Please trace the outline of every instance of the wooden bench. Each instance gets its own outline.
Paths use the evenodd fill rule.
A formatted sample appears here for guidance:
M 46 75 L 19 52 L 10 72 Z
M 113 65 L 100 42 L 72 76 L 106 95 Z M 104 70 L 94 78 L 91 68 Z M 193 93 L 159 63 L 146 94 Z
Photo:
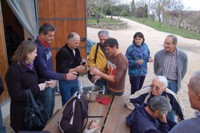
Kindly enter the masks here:
M 107 105 L 104 105 L 100 103 L 96 102 L 89 102 L 88 111 L 88 115 L 92 117 L 87 118 L 89 119 L 88 120 L 86 128 L 87 128 L 88 125 L 91 119 L 99 120 L 99 122 L 100 128 L 102 133 L 130 133 L 130 128 L 126 125 L 125 120 L 126 116 L 132 111 L 127 108 L 126 108 L 124 103 L 125 97 L 126 96 L 113 96 L 103 95 L 103 97 L 109 97 L 107 98 L 111 99 L 111 103 Z M 50 131 L 48 132 L 55 133 L 61 133 L 61 132 L 58 127 L 58 122 L 62 114 L 64 107 L 63 108 L 56 112 L 49 121 L 43 130 Z

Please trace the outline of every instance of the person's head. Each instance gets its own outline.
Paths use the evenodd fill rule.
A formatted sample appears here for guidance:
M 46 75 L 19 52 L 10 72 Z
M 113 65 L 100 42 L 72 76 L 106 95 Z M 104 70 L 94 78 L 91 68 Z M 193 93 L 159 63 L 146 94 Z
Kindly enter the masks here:
M 190 79 L 188 86 L 188 90 L 189 88 L 188 92 L 190 103 L 192 108 L 200 111 L 200 71 L 198 71 L 194 73 Z
M 99 41 L 101 41 L 98 43 L 103 44 L 104 44 L 105 40 L 109 38 L 109 32 L 106 30 L 102 30 L 98 32 Z
M 169 98 L 162 96 L 156 96 L 152 98 L 151 98 L 148 103 L 147 105 L 151 112 L 150 115 L 154 118 L 159 118 L 163 115 L 165 115 L 170 111 L 171 111 L 172 108 L 170 102 Z
M 133 37 L 133 43 L 139 46 L 143 43 L 144 43 L 145 39 L 143 33 L 139 32 L 136 32 L 134 36 Z
M 104 44 L 103 44 L 105 48 L 106 52 L 108 55 L 109 56 L 115 56 L 118 52 L 118 41 L 116 39 L 112 38 L 107 38 L 109 39 L 105 40 Z
M 164 43 L 164 47 L 166 52 L 173 53 L 175 51 L 177 44 L 178 41 L 176 36 L 172 35 L 168 35 L 165 40 Z
M 16 62 L 20 64 L 23 62 L 27 64 L 29 64 L 34 61 L 34 60 L 37 55 L 37 47 L 35 43 L 31 41 L 25 40 L 21 42 L 21 43 L 15 52 L 12 58 L 12 61 L 15 62 Z
M 41 39 L 47 43 L 52 43 L 50 42 L 54 39 L 55 31 L 55 27 L 52 25 L 48 23 L 45 23 L 42 25 L 41 26 L 39 29 L 39 35 Z
M 67 37 L 67 45 L 68 45 L 70 49 L 75 49 L 79 47 L 80 41 L 80 35 L 78 33 L 74 32 L 70 33 Z
M 151 93 L 156 96 L 160 95 L 164 92 L 168 85 L 168 82 L 165 76 L 155 76 L 153 79 L 151 86 L 150 84 L 151 89 Z

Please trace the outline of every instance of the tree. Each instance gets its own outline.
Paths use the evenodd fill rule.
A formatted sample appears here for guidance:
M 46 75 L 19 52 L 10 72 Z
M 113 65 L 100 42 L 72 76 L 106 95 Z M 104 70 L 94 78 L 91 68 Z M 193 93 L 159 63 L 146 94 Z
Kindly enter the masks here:
M 132 0 L 131 5 L 131 14 L 134 15 L 135 15 L 135 9 L 136 9 L 135 5 L 135 1 L 133 0 Z

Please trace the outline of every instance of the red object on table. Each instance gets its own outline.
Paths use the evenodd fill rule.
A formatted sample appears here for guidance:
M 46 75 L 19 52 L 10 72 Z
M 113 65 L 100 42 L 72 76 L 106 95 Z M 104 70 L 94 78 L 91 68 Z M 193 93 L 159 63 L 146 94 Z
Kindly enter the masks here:
M 102 97 L 97 101 L 100 103 L 105 104 L 103 105 L 108 105 L 111 101 L 112 100 L 106 97 Z

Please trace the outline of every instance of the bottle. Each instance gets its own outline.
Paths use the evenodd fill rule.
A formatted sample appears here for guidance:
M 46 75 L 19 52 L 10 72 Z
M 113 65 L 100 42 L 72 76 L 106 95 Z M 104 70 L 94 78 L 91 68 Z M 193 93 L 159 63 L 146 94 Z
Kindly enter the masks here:
M 82 94 L 83 92 L 83 81 L 82 77 L 79 81 L 79 93 Z

